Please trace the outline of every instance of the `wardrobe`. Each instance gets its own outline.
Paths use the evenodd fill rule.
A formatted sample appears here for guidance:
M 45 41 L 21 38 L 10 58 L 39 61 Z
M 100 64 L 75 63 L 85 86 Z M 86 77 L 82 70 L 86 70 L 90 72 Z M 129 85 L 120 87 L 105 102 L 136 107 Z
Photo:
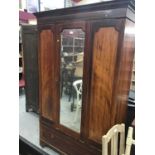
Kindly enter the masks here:
M 116 1 L 110 1 L 87 5 L 35 13 L 38 22 L 39 44 L 39 50 L 38 54 L 39 64 L 39 97 L 40 119 L 40 144 L 43 146 L 49 146 L 56 150 L 62 154 L 75 155 L 101 155 L 101 138 L 114 124 L 126 122 L 126 112 L 128 95 L 130 87 L 132 68 L 134 53 L 134 1 L 124 0 L 118 0 Z M 76 85 L 78 89 L 82 86 L 80 93 L 73 87 L 78 83 L 82 84 L 80 86 Z
M 30 111 L 37 113 L 39 112 L 39 85 L 38 62 L 38 35 L 37 26 L 35 25 L 23 25 L 22 28 L 22 32 L 23 50 L 24 70 L 25 88 L 25 93 L 26 103 L 26 107 L 25 107 L 27 112 Z

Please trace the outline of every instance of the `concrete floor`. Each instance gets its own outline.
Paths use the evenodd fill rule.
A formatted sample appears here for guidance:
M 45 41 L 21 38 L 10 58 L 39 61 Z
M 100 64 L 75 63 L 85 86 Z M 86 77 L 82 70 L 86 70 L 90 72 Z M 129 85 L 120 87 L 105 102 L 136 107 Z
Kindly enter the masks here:
M 20 95 L 19 100 L 19 135 L 24 138 L 31 143 L 37 147 L 37 148 L 42 149 L 42 150 L 50 155 L 59 155 L 58 153 L 47 147 L 42 148 L 39 143 L 39 116 L 36 114 L 32 112 L 26 112 L 25 107 L 25 95 Z

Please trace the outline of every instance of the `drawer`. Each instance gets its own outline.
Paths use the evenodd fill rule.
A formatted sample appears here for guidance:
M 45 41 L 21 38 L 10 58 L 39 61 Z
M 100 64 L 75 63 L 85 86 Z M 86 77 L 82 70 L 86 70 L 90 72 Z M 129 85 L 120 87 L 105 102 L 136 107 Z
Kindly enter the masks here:
M 53 146 L 54 148 L 58 148 L 57 150 L 59 151 L 60 149 L 63 153 L 64 152 L 69 155 L 81 155 L 79 154 L 88 155 L 101 155 L 101 151 L 94 148 L 94 149 L 85 144 L 80 142 L 80 141 L 73 139 L 73 138 L 66 135 L 54 129 L 44 125 L 41 125 L 41 139 L 46 142 L 49 146 Z

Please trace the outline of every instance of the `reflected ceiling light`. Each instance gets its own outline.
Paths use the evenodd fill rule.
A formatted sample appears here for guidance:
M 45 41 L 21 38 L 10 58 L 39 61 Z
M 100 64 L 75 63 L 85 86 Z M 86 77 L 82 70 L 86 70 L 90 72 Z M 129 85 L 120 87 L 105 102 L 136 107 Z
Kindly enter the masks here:
M 73 31 L 69 31 L 69 34 L 73 34 L 74 32 Z
M 135 34 L 135 29 L 130 27 L 126 27 L 128 28 L 125 28 L 125 33 L 128 34 Z

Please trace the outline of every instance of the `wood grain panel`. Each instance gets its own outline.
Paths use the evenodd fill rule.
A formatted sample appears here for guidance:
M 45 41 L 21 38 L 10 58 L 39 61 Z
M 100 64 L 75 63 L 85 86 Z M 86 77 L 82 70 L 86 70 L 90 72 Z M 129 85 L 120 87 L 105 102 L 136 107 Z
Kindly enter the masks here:
M 55 91 L 57 90 L 56 87 L 55 63 L 56 55 L 55 49 L 54 36 L 52 31 L 47 29 L 48 30 L 42 30 L 42 32 L 40 34 L 40 68 L 41 92 L 41 110 L 42 116 L 50 120 L 55 120 L 55 113 L 54 111 L 56 103 L 55 100 Z
M 106 133 L 110 126 L 110 122 L 112 113 L 111 114 L 112 100 L 112 95 L 114 78 L 114 74 L 116 58 L 117 51 L 118 37 L 118 33 L 115 29 L 114 27 L 104 27 L 102 28 L 101 28 L 95 33 L 94 38 L 93 49 L 92 76 L 91 81 L 90 112 L 89 133 L 89 138 L 97 142 L 101 142 L 101 139 L 102 135 Z

